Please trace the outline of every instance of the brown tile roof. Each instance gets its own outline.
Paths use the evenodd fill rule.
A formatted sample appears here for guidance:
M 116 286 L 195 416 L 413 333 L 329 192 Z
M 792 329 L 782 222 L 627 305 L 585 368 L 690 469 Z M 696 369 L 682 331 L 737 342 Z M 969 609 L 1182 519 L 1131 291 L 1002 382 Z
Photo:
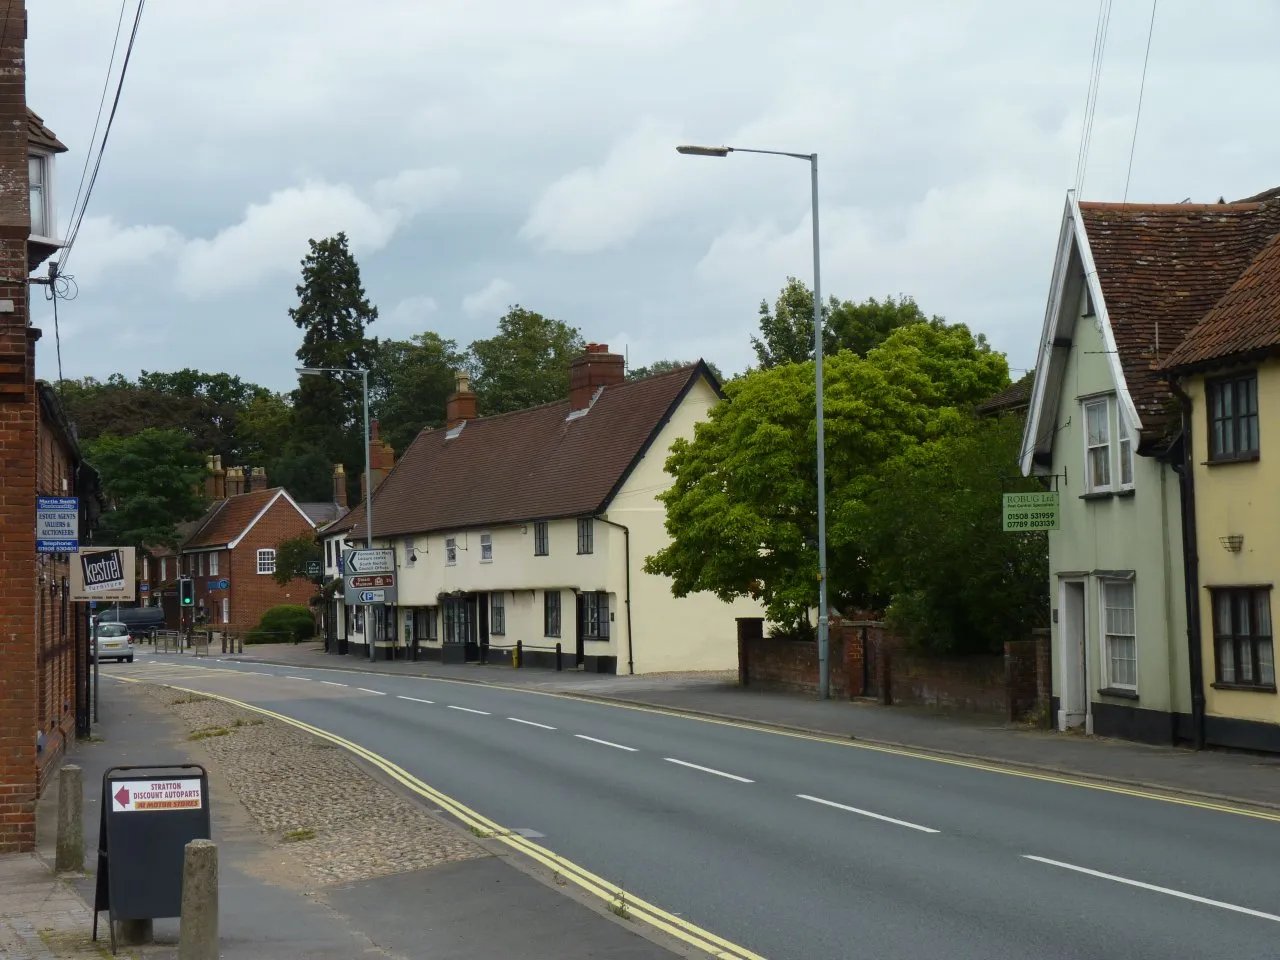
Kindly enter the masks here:
M 197 549 L 207 547 L 224 546 L 239 536 L 265 506 L 280 492 L 282 488 L 271 488 L 230 497 L 218 504 L 204 524 L 181 546 L 183 550 Z
M 1280 229 L 1280 202 L 1244 202 L 1225 204 L 1128 204 L 1080 202 L 1080 208 L 1125 378 L 1143 425 L 1143 448 L 1167 438 L 1174 414 L 1173 397 L 1161 374 L 1160 363 L 1189 333 L 1238 278 L 1264 244 Z
M 27 108 L 28 126 L 28 141 L 32 144 L 56 153 L 68 152 L 68 147 L 59 140 L 56 136 L 43 122 L 42 118 L 29 108 Z
M 1029 406 L 1034 379 L 1034 371 L 1029 371 L 1020 379 L 1002 391 L 977 404 L 973 411 L 979 416 L 992 414 L 1008 410 L 1024 409 Z
M 1280 233 L 1276 233 L 1226 293 L 1164 362 L 1164 366 L 1169 369 L 1202 364 L 1235 355 L 1252 353 L 1280 346 Z
M 698 376 L 709 376 L 703 363 L 674 371 L 605 388 L 586 415 L 569 420 L 570 402 L 565 400 L 517 412 L 472 420 L 451 440 L 443 428 L 422 431 L 374 494 L 374 536 L 389 536 L 594 514 L 603 508 Z M 352 530 L 360 537 L 364 528 L 363 503 L 325 532 Z

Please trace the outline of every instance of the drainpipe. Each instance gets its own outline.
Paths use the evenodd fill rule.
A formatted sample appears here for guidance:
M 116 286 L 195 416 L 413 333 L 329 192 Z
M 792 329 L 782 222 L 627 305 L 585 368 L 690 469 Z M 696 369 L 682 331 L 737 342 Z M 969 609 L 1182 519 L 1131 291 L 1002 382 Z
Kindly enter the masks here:
M 1187 615 L 1187 635 L 1192 711 L 1192 732 L 1193 744 L 1196 749 L 1203 749 L 1205 742 L 1205 703 L 1199 593 L 1199 573 L 1191 428 L 1193 407 L 1191 399 L 1174 376 L 1169 376 L 1168 382 L 1172 391 L 1178 399 L 1181 411 L 1183 446 L 1182 463 L 1172 465 L 1180 480 L 1181 502 L 1183 518 L 1182 529 L 1184 556 L 1184 573 Z
M 625 556 L 625 587 L 626 593 L 625 600 L 627 635 L 627 666 L 629 675 L 634 675 L 631 604 L 631 584 L 630 535 L 629 528 L 625 525 L 597 516 L 596 519 L 608 525 L 622 530 L 624 534 Z

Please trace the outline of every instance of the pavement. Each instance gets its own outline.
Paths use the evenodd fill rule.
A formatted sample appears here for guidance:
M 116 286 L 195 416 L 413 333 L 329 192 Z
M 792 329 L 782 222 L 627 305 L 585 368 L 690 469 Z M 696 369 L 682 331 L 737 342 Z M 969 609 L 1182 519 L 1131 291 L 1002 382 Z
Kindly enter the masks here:
M 569 896 L 452 825 L 440 825 L 478 848 L 465 859 L 348 883 L 317 884 L 306 863 L 262 829 L 238 798 L 237 771 L 226 769 L 195 742 L 163 698 L 145 696 L 142 688 L 110 681 L 104 664 L 100 723 L 94 726 L 95 741 L 77 744 L 68 759 L 84 770 L 85 872 L 58 877 L 52 873 L 57 807 L 56 778 L 40 801 L 38 855 L 0 858 L 0 958 L 19 960 L 110 955 L 107 914 L 101 914 L 99 942 L 90 943 L 102 774 L 113 765 L 200 762 L 209 767 L 214 839 L 219 847 L 221 956 L 226 960 L 350 960 L 357 957 L 483 960 L 496 957 L 668 960 L 677 955 L 602 909 Z M 166 960 L 177 956 L 178 919 L 157 919 L 154 925 L 155 945 L 122 949 L 119 956 Z M 377 796 L 374 788 L 387 789 L 366 771 L 363 784 L 341 784 L 363 796 Z M 400 836 L 386 829 L 383 841 L 394 848 Z
M 424 675 L 389 663 L 372 672 L 144 655 L 137 664 L 106 667 L 106 673 L 140 683 L 163 683 L 228 698 L 314 728 L 396 773 L 409 788 L 473 822 L 487 824 L 514 849 L 550 859 L 570 879 L 590 878 L 602 890 L 623 892 L 634 913 L 658 916 L 679 933 L 717 940 L 727 958 L 991 958 L 1121 956 L 1138 960 L 1276 955 L 1280 897 L 1280 813 L 1122 787 L 867 744 L 863 739 L 805 736 L 556 693 L 548 685 L 588 685 L 585 678 L 529 677 L 542 687 L 516 688 Z M 645 683 L 691 700 L 699 685 L 692 677 Z M 1052 736 L 992 729 L 990 737 L 1050 744 Z M 797 717 L 807 724 L 832 716 L 847 724 L 865 709 L 852 704 L 839 713 Z M 1119 746 L 1061 739 L 1088 752 L 1122 755 Z M 770 702 L 746 691 L 723 703 Z M 982 726 L 953 724 L 966 737 Z M 1224 771 L 1243 758 L 1223 755 Z
M 819 700 L 801 695 L 763 692 L 737 686 L 736 674 L 684 674 L 617 676 L 528 668 L 393 661 L 371 663 L 356 657 L 324 654 L 322 644 L 250 646 L 237 660 L 488 683 L 656 707 L 733 720 L 856 739 L 864 743 L 908 747 L 949 756 L 990 761 L 1024 768 L 1280 809 L 1280 757 L 1233 751 L 1151 746 L 1119 740 L 1038 730 L 985 715 L 881 705 L 870 701 Z

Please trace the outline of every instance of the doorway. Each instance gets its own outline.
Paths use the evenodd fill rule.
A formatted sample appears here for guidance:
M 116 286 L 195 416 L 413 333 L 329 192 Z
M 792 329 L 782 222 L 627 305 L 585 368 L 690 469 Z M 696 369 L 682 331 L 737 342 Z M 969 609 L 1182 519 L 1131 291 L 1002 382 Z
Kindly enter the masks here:
M 1059 619 L 1058 630 L 1061 652 L 1061 692 L 1058 726 L 1061 731 L 1084 725 L 1089 733 L 1088 666 L 1086 632 L 1086 589 L 1084 580 L 1060 580 Z

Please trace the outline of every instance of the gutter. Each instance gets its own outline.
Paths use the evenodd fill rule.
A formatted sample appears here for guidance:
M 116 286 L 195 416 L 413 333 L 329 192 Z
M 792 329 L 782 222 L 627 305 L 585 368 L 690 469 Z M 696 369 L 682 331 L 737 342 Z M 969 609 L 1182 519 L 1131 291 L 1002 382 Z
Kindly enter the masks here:
M 626 594 L 625 598 L 627 637 L 627 666 L 629 675 L 634 675 L 631 603 L 631 571 L 630 548 L 630 532 L 627 526 L 610 520 L 600 515 L 594 518 L 608 525 L 622 530 L 624 534 L 625 552 L 625 582 Z
M 1182 425 L 1182 462 L 1173 464 L 1173 468 L 1179 476 L 1183 519 L 1182 530 L 1184 557 L 1184 574 L 1187 615 L 1187 635 L 1192 713 L 1192 738 L 1195 749 L 1203 749 L 1205 745 L 1205 703 L 1201 625 L 1198 544 L 1196 520 L 1194 477 L 1192 459 L 1192 401 L 1174 375 L 1166 378 L 1172 391 L 1179 401 Z

